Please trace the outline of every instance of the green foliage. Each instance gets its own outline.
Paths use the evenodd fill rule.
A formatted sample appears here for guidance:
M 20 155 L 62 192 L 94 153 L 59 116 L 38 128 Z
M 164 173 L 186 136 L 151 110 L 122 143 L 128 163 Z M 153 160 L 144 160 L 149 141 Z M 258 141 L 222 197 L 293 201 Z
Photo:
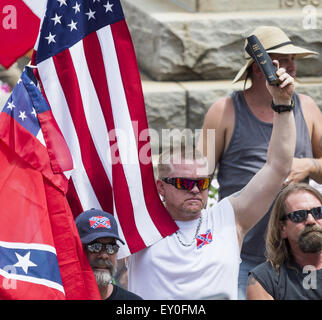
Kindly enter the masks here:
M 210 207 L 214 205 L 213 204 L 217 202 L 218 200 L 218 188 L 214 187 L 216 186 L 211 185 L 209 191 L 208 196 L 210 199 L 209 198 L 209 203 Z

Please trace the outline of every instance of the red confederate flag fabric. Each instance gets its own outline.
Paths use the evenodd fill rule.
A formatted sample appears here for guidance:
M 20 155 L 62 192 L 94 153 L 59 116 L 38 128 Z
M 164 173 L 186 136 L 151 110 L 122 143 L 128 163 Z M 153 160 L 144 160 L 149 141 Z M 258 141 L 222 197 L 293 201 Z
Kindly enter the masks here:
M 7 68 L 11 66 L 14 62 L 25 54 L 34 47 L 37 37 L 41 20 L 40 17 L 45 1 L 25 0 L 0 0 L 0 37 L 1 41 L 0 60 L 0 64 Z
M 51 110 L 37 87 L 37 81 L 31 69 L 27 66 L 0 115 L 0 235 L 0 299 L 100 299 L 98 290 L 94 276 L 83 250 L 73 217 L 66 199 L 67 184 L 68 180 L 62 172 L 72 168 L 72 161 L 67 147 L 61 137 L 61 133 L 52 116 Z M 55 148 L 55 141 L 59 143 Z M 46 142 L 51 148 L 47 148 Z
M 140 77 L 133 45 L 119 0 L 79 0 L 75 1 L 65 0 L 47 1 L 47 8 L 35 49 L 33 64 L 37 66 L 38 76 L 41 82 L 44 94 L 72 155 L 74 166 L 69 183 L 67 196 L 75 217 L 83 211 L 93 208 L 102 209 L 114 215 L 119 224 L 120 237 L 125 240 L 127 245 L 120 248 L 119 257 L 123 257 L 143 249 L 177 230 L 177 226 L 164 207 L 158 195 L 154 180 L 147 120 Z

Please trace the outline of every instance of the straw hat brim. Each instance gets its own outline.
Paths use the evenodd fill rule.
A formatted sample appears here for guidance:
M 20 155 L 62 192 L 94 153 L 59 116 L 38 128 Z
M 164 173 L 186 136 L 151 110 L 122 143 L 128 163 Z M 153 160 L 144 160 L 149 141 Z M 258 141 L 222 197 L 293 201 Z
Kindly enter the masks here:
M 318 55 L 319 53 L 312 51 L 296 46 L 292 44 L 288 44 L 286 45 L 275 49 L 269 50 L 267 50 L 267 53 L 288 54 L 295 54 L 295 58 L 303 58 L 309 55 Z M 236 81 L 244 80 L 246 77 L 248 67 L 255 61 L 251 58 L 249 58 L 246 63 L 238 72 L 233 81 L 233 83 L 238 82 Z

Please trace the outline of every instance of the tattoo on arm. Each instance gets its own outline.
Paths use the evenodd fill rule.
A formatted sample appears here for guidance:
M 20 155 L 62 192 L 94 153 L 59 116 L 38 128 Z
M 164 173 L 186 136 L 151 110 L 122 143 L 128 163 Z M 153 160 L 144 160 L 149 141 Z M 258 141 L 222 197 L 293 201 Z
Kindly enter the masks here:
M 249 275 L 248 280 L 248 286 L 253 285 L 257 284 L 256 283 L 256 279 L 251 275 Z

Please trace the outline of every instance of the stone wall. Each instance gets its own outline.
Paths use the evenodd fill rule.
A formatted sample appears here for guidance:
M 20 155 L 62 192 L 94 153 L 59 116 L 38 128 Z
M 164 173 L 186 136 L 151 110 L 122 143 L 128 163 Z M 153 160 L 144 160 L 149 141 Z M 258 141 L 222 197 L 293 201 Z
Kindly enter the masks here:
M 160 81 L 172 81 L 233 79 L 240 67 L 244 64 L 243 51 L 245 37 L 259 25 L 274 25 L 283 29 L 296 44 L 317 52 L 322 52 L 322 10 L 318 10 L 316 18 L 317 29 L 303 29 L 303 14 L 299 11 L 281 10 L 283 11 L 257 14 L 249 12 L 241 14 L 234 12 L 227 14 L 195 14 L 171 11 L 166 14 L 149 13 L 141 0 L 127 0 L 125 5 L 127 21 L 133 38 L 140 68 L 145 73 L 152 79 Z M 298 76 L 314 76 L 317 70 L 322 70 L 322 55 L 298 61 Z
M 196 129 L 201 129 L 203 123 L 204 115 L 212 104 L 219 99 L 228 96 L 234 90 L 243 90 L 243 83 L 238 83 L 233 85 L 230 81 L 199 81 L 177 82 L 166 82 L 162 83 L 153 81 L 143 81 L 143 87 L 148 119 L 149 123 L 149 127 L 155 129 L 161 134 L 161 130 L 167 128 L 171 129 L 178 128 L 182 130 L 185 128 Z M 296 82 L 296 92 L 306 94 L 314 98 L 314 99 L 322 111 L 322 78 L 316 78 L 310 82 L 306 79 L 299 78 Z
M 232 80 L 245 61 L 243 57 L 244 38 L 259 25 L 275 25 L 282 28 L 296 44 L 318 52 L 322 52 L 322 8 L 315 9 L 314 20 L 307 22 L 300 4 L 304 5 L 304 0 L 293 6 L 291 1 L 274 0 L 269 2 L 265 0 L 240 1 L 229 0 L 229 5 L 215 11 L 209 7 L 206 11 L 206 5 L 215 4 L 227 4 L 227 1 L 181 0 L 122 0 L 124 11 L 134 44 L 141 73 L 148 120 L 150 129 L 158 134 L 151 138 L 153 154 L 158 154 L 157 148 L 162 144 L 160 137 L 169 135 L 168 130 L 178 129 L 182 131 L 187 128 L 196 131 L 202 127 L 204 117 L 210 106 L 217 100 L 228 95 L 234 90 L 243 89 L 243 83 L 232 84 Z M 322 110 L 322 55 L 297 60 L 297 76 L 296 91 L 312 96 Z M 277 5 L 285 5 L 282 10 L 273 10 Z M 231 12 L 226 12 L 228 8 L 235 9 Z
M 182 0 L 171 0 L 172 2 L 185 9 L 192 12 L 213 12 L 240 11 L 263 10 L 292 9 L 301 9 L 306 7 L 311 6 L 315 8 L 322 8 L 322 0 L 272 0 L 268 1 L 244 0 Z

